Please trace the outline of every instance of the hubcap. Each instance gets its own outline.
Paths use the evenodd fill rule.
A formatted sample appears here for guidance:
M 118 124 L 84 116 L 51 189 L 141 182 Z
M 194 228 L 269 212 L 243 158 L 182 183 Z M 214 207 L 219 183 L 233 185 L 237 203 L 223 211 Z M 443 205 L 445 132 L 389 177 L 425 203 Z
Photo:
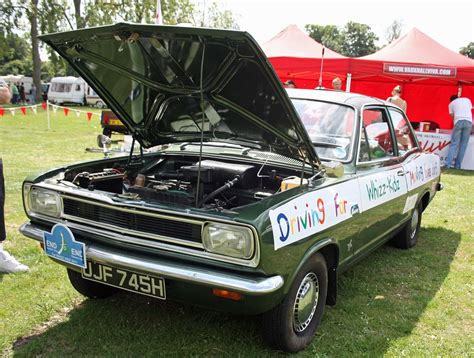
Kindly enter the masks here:
M 412 216 L 411 223 L 411 228 L 410 239 L 413 239 L 415 236 L 417 229 L 419 218 L 419 212 L 417 208 L 415 208 L 415 209 Z
M 318 303 L 319 293 L 319 282 L 315 273 L 309 272 L 301 282 L 296 295 L 293 313 L 293 325 L 296 332 L 303 332 L 309 325 L 314 315 Z

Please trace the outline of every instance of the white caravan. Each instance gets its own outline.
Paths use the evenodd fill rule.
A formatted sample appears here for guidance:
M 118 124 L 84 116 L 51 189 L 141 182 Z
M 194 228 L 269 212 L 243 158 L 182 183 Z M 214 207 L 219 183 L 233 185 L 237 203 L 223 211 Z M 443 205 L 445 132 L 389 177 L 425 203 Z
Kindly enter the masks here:
M 81 78 L 72 77 L 71 75 L 67 77 L 56 77 L 52 78 L 48 93 L 48 98 L 49 102 L 57 104 L 72 103 L 80 104 L 81 105 L 85 105 L 86 101 L 86 85 L 85 81 Z

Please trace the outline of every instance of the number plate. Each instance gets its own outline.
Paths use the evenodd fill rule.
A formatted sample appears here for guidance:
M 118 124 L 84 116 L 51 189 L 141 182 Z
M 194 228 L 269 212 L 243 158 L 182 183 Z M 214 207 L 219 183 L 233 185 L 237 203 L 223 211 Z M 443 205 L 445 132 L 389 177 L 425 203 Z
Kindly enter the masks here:
M 161 299 L 166 299 L 165 280 L 162 278 L 134 272 L 88 261 L 86 269 L 83 269 L 81 273 L 83 278 L 89 280 L 98 282 L 126 290 Z
M 109 125 L 114 126 L 121 126 L 123 125 L 121 121 L 118 119 L 110 119 L 109 121 Z

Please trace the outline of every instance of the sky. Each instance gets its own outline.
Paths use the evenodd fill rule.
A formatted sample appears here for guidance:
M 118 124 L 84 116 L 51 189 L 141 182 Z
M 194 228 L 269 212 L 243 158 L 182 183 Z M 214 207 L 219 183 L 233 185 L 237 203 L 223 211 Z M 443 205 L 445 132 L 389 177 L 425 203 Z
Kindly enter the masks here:
M 367 24 L 380 40 L 376 44 L 380 46 L 386 44 L 385 32 L 388 27 L 394 20 L 401 20 L 403 25 L 402 35 L 415 27 L 423 32 L 444 46 L 456 52 L 461 48 L 474 41 L 474 1 L 461 0 L 449 2 L 418 0 L 409 1 L 405 0 L 394 1 L 386 0 L 371 1 L 311 0 L 220 0 L 221 6 L 231 10 L 239 23 L 240 29 L 248 32 L 260 43 L 267 41 L 290 24 L 295 24 L 303 31 L 305 24 L 336 25 L 342 27 L 349 21 Z

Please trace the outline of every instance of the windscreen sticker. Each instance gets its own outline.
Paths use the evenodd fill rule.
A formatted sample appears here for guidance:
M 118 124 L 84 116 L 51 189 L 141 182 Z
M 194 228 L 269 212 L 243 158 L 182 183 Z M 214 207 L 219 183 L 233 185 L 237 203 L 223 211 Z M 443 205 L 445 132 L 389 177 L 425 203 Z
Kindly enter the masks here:
M 403 214 L 404 214 L 413 209 L 415 206 L 417 202 L 418 196 L 418 192 L 417 194 L 410 196 L 407 197 L 407 198 L 403 212 Z
M 404 165 L 405 175 L 408 190 L 414 189 L 439 176 L 440 174 L 440 160 L 438 156 L 434 154 L 430 153 L 425 153 L 425 154 L 408 163 Z
M 399 168 L 358 178 L 361 195 L 362 207 L 362 211 L 365 211 L 403 195 L 407 194 L 406 180 L 397 174 L 404 171 L 401 167 Z
M 271 222 L 273 233 L 275 250 L 296 242 L 348 219 L 355 213 L 360 212 L 360 196 L 356 180 L 352 180 L 347 182 L 302 195 L 275 209 L 270 211 L 269 215 Z

